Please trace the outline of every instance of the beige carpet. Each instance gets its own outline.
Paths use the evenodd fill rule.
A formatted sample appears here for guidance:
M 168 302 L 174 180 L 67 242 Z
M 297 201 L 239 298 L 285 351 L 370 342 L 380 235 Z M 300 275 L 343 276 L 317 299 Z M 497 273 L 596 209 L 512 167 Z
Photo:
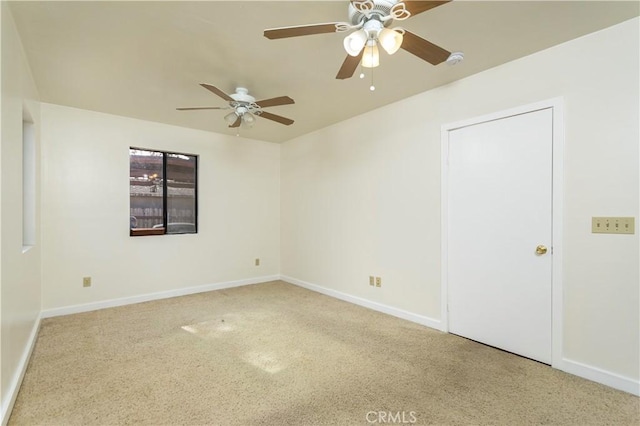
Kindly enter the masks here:
M 281 282 L 273 282 L 44 320 L 9 425 L 120 425 L 357 425 L 405 423 L 444 425 L 640 425 L 639 398 L 562 372 L 544 365 L 452 335 L 445 334 Z

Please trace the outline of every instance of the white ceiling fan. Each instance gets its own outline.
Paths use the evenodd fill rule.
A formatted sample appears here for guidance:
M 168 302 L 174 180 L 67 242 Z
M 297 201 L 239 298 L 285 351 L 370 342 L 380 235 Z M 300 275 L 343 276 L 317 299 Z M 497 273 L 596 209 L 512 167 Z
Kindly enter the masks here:
M 189 107 L 175 108 L 180 111 L 191 110 L 204 110 L 219 109 L 223 110 L 232 109 L 233 111 L 223 117 L 230 127 L 237 128 L 242 124 L 248 127 L 252 127 L 255 122 L 256 116 L 264 118 L 286 125 L 291 125 L 295 121 L 288 118 L 264 111 L 263 108 L 282 105 L 295 104 L 294 100 L 287 96 L 282 96 L 258 101 L 248 93 L 248 89 L 241 87 L 237 87 L 234 94 L 228 94 L 214 86 L 204 83 L 200 85 L 228 102 L 228 106 L 224 107 L 208 106 L 210 107 Z
M 351 0 L 348 7 L 348 22 L 337 22 L 268 29 L 264 31 L 264 36 L 270 39 L 276 39 L 326 33 L 354 31 L 345 38 L 343 44 L 348 55 L 337 74 L 336 79 L 346 79 L 352 77 L 359 63 L 364 67 L 372 68 L 379 66 L 379 47 L 381 47 L 390 55 L 402 49 L 434 65 L 447 61 L 451 64 L 459 63 L 463 58 L 463 54 L 459 52 L 452 53 L 400 27 L 390 28 L 393 22 L 405 20 L 413 16 L 449 2 L 450 0 L 431 1 L 371 0 Z

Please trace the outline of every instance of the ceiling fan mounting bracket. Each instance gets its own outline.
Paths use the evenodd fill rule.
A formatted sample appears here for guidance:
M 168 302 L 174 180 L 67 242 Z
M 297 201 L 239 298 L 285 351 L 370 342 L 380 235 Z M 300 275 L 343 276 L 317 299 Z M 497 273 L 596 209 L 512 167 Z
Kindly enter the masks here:
M 228 95 L 236 101 L 242 103 L 254 103 L 256 99 L 252 96 L 248 94 L 248 89 L 243 87 L 237 87 L 235 93 Z

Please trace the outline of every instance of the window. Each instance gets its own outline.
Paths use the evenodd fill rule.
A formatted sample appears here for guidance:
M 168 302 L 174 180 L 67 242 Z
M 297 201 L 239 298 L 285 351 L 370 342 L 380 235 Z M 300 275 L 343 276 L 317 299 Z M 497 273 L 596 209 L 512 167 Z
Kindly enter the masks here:
M 130 147 L 130 236 L 197 233 L 197 156 L 188 154 L 154 151 Z

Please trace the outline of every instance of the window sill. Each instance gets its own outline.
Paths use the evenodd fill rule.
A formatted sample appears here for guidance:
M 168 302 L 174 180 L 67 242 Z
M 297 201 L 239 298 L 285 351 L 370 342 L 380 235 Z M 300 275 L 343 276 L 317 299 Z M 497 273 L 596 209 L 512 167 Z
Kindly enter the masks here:
M 160 235 L 164 235 L 165 233 L 165 228 L 137 228 L 133 229 L 130 229 L 130 236 L 139 236 Z

